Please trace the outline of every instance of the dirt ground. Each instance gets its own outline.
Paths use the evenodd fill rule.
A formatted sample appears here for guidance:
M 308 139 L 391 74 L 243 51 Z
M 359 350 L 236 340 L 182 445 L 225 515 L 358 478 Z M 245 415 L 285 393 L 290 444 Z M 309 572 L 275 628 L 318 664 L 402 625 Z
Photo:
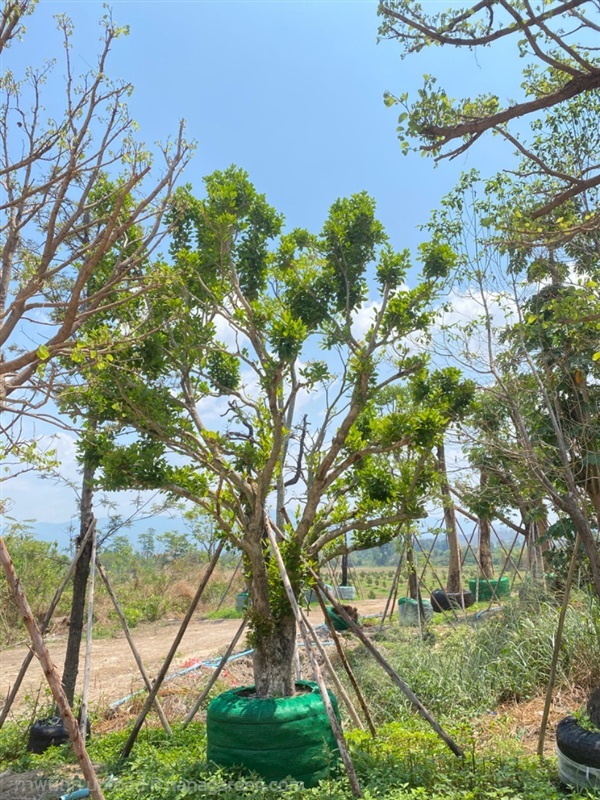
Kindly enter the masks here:
M 122 634 L 113 638 L 95 639 L 92 646 L 92 667 L 90 685 L 90 705 L 100 709 L 140 688 L 143 684 L 128 643 Z M 208 620 L 194 619 L 190 624 L 176 654 L 170 672 L 174 672 L 197 661 L 220 655 L 225 652 L 240 624 L 240 619 Z M 179 619 L 167 622 L 139 626 L 133 630 L 132 634 L 146 670 L 151 679 L 157 674 L 171 646 L 180 624 Z M 46 683 L 39 664 L 35 658 L 30 666 L 10 715 L 17 716 L 27 710 L 40 691 L 43 703 Z M 23 645 L 0 650 L 0 707 L 18 673 L 28 648 Z M 47 638 L 47 645 L 54 663 L 61 672 L 66 646 L 66 635 Z M 375 614 L 382 611 L 386 600 L 378 599 L 353 603 L 362 615 Z M 319 609 L 312 606 L 310 620 L 315 624 L 323 620 Z M 82 675 L 84 656 L 82 647 L 80 667 L 80 683 Z M 243 639 L 236 648 L 237 653 L 246 648 Z

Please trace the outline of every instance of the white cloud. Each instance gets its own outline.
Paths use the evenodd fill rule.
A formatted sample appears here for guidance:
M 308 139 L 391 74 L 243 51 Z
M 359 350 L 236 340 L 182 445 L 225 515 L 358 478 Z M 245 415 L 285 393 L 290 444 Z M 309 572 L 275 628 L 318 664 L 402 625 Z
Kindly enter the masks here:
M 363 338 L 375 320 L 376 314 L 381 308 L 381 302 L 377 301 L 367 301 L 354 313 L 352 321 L 351 332 L 355 339 L 360 340 Z

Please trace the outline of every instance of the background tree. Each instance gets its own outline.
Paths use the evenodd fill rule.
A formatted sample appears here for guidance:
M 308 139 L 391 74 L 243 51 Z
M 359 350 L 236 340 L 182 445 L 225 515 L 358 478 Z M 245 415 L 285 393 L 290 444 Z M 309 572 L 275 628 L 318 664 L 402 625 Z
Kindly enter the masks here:
M 476 385 L 474 381 L 463 379 L 461 371 L 454 367 L 448 367 L 429 373 L 425 371 L 414 378 L 412 392 L 416 405 L 437 408 L 444 413 L 449 423 L 455 424 L 464 419 L 471 409 Z M 443 505 L 444 521 L 449 551 L 449 559 L 446 590 L 453 593 L 462 593 L 462 576 L 461 571 L 462 555 L 451 494 L 446 461 L 445 442 L 442 437 L 437 444 L 435 466 L 439 481 L 439 491 Z
M 32 460 L 36 448 L 23 429 L 24 417 L 39 416 L 46 401 L 64 389 L 65 372 L 85 359 L 98 370 L 113 357 L 116 339 L 134 335 L 131 312 L 148 288 L 148 261 L 168 230 L 162 221 L 176 180 L 189 158 L 190 148 L 184 139 L 182 122 L 175 140 L 157 148 L 162 161 L 161 174 L 153 174 L 153 156 L 133 136 L 135 126 L 125 103 L 133 87 L 124 81 L 111 81 L 107 73 L 109 52 L 115 41 L 127 32 L 107 16 L 101 21 L 102 44 L 96 67 L 79 77 L 73 73 L 71 58 L 73 27 L 67 16 L 59 15 L 56 20 L 64 52 L 65 94 L 63 106 L 48 121 L 43 107 L 45 86 L 54 65 L 30 68 L 22 78 L 7 69 L 1 79 L 0 172 L 3 187 L 0 222 L 3 243 L 0 252 L 0 406 L 6 440 L 1 447 L 18 459 Z M 62 682 L 71 705 L 74 697 L 91 552 L 91 540 L 75 571 L 68 645 Z M 0 19 L 0 46 L 5 49 L 23 39 L 22 18 L 33 11 L 35 2 L 8 2 Z M 80 508 L 80 543 L 94 516 L 92 507 L 94 464 L 84 464 Z M 96 417 L 88 415 L 87 426 L 94 429 Z M 4 64 L 10 65 L 9 53 L 2 52 Z
M 425 279 L 412 290 L 402 285 L 410 263 L 407 252 L 393 252 L 366 193 L 336 201 L 319 236 L 300 229 L 281 236 L 282 218 L 251 185 L 245 173 L 234 167 L 206 178 L 206 197 L 197 200 L 187 188 L 176 193 L 170 214 L 174 232 L 168 288 L 148 298 L 147 337 L 104 370 L 95 392 L 105 397 L 106 415 L 120 425 L 120 431 L 103 428 L 96 441 L 95 459 L 101 464 L 106 488 L 157 487 L 188 500 L 212 516 L 219 533 L 242 552 L 251 599 L 255 680 L 259 695 L 290 695 L 296 623 L 265 542 L 265 526 L 274 502 L 279 475 L 284 472 L 287 494 L 283 508 L 286 536 L 281 545 L 296 592 L 304 585 L 303 557 L 317 561 L 338 555 L 346 534 L 352 533 L 352 548 L 369 547 L 393 537 L 400 522 L 423 514 L 423 491 L 431 479 L 427 458 L 448 420 L 434 408 L 397 409 L 384 414 L 376 401 L 382 389 L 401 381 L 421 367 L 421 359 L 410 355 L 404 338 L 413 331 L 426 331 L 431 320 L 430 307 L 446 267 L 446 253 L 437 249 L 424 254 Z M 367 298 L 368 278 L 377 295 L 366 331 L 358 327 L 358 314 Z M 289 431 L 305 427 L 304 438 L 289 438 Z M 300 421 L 309 402 L 312 410 L 304 427 Z M 388 455 L 402 453 L 391 472 Z
M 161 224 L 170 193 L 191 152 L 183 137 L 183 123 L 174 141 L 157 148 L 163 162 L 161 175 L 152 178 L 153 158 L 147 149 L 133 138 L 134 124 L 125 102 L 133 87 L 126 82 L 109 80 L 107 73 L 109 51 L 116 40 L 126 33 L 107 16 L 102 20 L 102 46 L 96 67 L 80 78 L 73 73 L 70 53 L 73 28 L 67 16 L 56 17 L 64 51 L 65 92 L 64 105 L 49 121 L 43 109 L 44 87 L 53 65 L 29 69 L 22 79 L 11 72 L 9 46 L 19 46 L 23 30 L 21 18 L 34 10 L 34 2 L 8 2 L 0 19 L 0 47 L 6 69 L 1 79 L 0 124 L 0 172 L 3 198 L 0 207 L 0 265 L 0 403 L 7 432 L 44 403 L 52 390 L 55 357 L 88 347 L 109 351 L 111 342 L 88 344 L 80 337 L 76 343 L 75 334 L 93 316 L 117 305 L 126 304 L 142 290 L 137 273 L 140 265 L 160 243 L 167 229 Z M 101 281 L 93 282 L 108 252 L 119 252 Z M 120 287 L 123 293 L 115 300 L 115 290 Z
M 564 159 L 557 164 L 539 155 L 536 135 L 526 138 L 518 121 L 525 117 L 534 120 L 533 129 L 537 128 L 540 113 L 579 98 L 583 107 L 600 88 L 600 63 L 596 46 L 600 25 L 600 16 L 596 0 L 557 0 L 533 2 L 518 0 L 483 0 L 466 7 L 440 10 L 434 6 L 426 7 L 412 0 L 386 0 L 378 6 L 382 19 L 380 36 L 400 42 L 403 58 L 434 45 L 448 49 L 478 50 L 501 43 L 514 45 L 514 53 L 523 59 L 523 99 L 503 105 L 499 97 L 490 93 L 453 100 L 432 76 L 427 76 L 418 100 L 411 102 L 406 94 L 396 97 L 388 92 L 386 99 L 390 105 L 399 104 L 404 108 L 399 119 L 399 134 L 405 150 L 410 149 L 410 139 L 417 139 L 419 148 L 439 159 L 455 157 L 469 148 L 485 133 L 490 131 L 505 138 L 526 158 L 529 170 L 537 170 L 553 183 L 552 194 L 540 200 L 533 212 L 534 218 L 544 216 L 570 199 L 600 185 L 600 162 L 597 151 L 592 162 L 584 167 L 570 159 L 570 147 L 559 144 Z M 587 131 L 593 134 L 596 124 Z
M 596 538 L 589 520 L 596 500 L 597 415 L 593 389 L 589 393 L 586 375 L 595 373 L 595 282 L 599 260 L 593 249 L 596 233 L 580 231 L 567 239 L 563 247 L 532 246 L 527 240 L 517 243 L 518 235 L 503 238 L 514 216 L 514 195 L 477 197 L 472 176 L 466 176 L 456 192 L 447 197 L 431 223 L 434 234 L 444 231 L 460 257 L 457 277 L 479 313 L 462 326 L 454 323 L 450 346 L 458 360 L 478 375 L 487 410 L 470 444 L 475 464 L 484 469 L 485 481 L 472 495 L 471 508 L 483 508 L 486 519 L 508 501 L 524 521 L 525 532 L 533 532 L 532 524 L 546 525 L 544 506 L 547 502 L 560 515 L 568 515 L 585 546 L 596 592 L 600 595 L 600 567 Z M 546 220 L 547 235 L 552 235 L 555 220 Z M 580 323 L 585 319 L 593 321 L 591 327 Z M 510 488 L 517 488 L 509 502 Z

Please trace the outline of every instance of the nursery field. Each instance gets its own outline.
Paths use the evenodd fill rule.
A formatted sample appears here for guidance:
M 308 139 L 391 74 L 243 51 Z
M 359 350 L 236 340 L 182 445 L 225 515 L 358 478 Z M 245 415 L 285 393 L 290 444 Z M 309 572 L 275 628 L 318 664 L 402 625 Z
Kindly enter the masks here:
M 472 609 L 458 620 L 448 613 L 437 615 L 425 631 L 397 625 L 397 617 L 380 631 L 376 618 L 366 618 L 363 629 L 465 753 L 465 759 L 457 759 L 351 636 L 344 636 L 344 647 L 377 727 L 377 739 L 353 726 L 340 703 L 344 728 L 365 798 L 384 800 L 551 800 L 598 797 L 591 791 L 569 792 L 558 781 L 554 734 L 557 722 L 567 714 L 580 712 L 592 688 L 600 684 L 600 607 L 586 594 L 576 593 L 567 615 L 543 759 L 535 755 L 558 615 L 560 599 L 541 591 L 512 596 L 498 613 L 478 616 Z M 280 798 L 318 797 L 347 800 L 352 796 L 346 776 L 335 775 L 315 789 L 301 789 L 290 784 L 270 788 L 254 775 L 218 767 L 206 761 L 205 704 L 194 722 L 184 731 L 181 722 L 209 677 L 204 669 L 164 686 L 159 697 L 173 727 L 173 737 L 167 737 L 154 716 L 149 718 L 130 757 L 122 763 L 118 755 L 143 699 L 132 700 L 117 711 L 107 709 L 106 694 L 93 703 L 93 734 L 88 747 L 108 800 L 181 800 L 217 796 L 232 800 L 237 797 Z M 0 732 L 0 799 L 5 800 L 52 800 L 62 791 L 82 786 L 70 746 L 53 747 L 40 757 L 25 752 L 28 723 L 42 708 L 32 709 L 32 699 Z M 189 663 L 188 652 L 213 642 L 212 656 L 225 649 L 216 640 L 226 643 L 239 623 L 235 620 L 197 622 L 190 633 L 190 651 L 183 648 L 177 664 Z M 249 658 L 230 664 L 210 693 L 206 702 L 229 687 L 252 680 Z M 151 630 L 141 626 L 135 638 L 168 646 L 170 625 Z M 358 604 L 364 614 L 373 613 L 379 601 Z M 97 643 L 108 650 L 120 641 L 103 639 Z M 307 660 L 302 656 L 303 673 L 310 678 Z M 317 623 L 319 614 L 315 609 L 310 617 Z

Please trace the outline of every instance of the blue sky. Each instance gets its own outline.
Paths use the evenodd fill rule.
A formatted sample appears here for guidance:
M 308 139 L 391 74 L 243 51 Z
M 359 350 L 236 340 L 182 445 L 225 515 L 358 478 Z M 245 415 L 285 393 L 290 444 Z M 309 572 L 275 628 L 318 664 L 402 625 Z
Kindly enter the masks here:
M 259 191 L 286 216 L 289 225 L 319 229 L 333 200 L 365 188 L 377 200 L 378 212 L 395 246 L 413 248 L 422 240 L 418 229 L 463 170 L 477 167 L 489 175 L 507 163 L 511 153 L 496 139 L 486 138 L 460 158 L 435 168 L 432 160 L 416 153 L 403 157 L 395 133 L 397 110 L 384 107 L 383 92 L 416 94 L 425 72 L 439 76 L 451 95 L 460 96 L 493 90 L 503 98 L 517 96 L 522 64 L 506 46 L 477 55 L 431 49 L 403 63 L 398 43 L 377 41 L 378 16 L 376 2 L 292 2 L 276 2 L 126 1 L 111 4 L 116 22 L 131 25 L 131 34 L 115 44 L 108 71 L 112 77 L 130 80 L 136 87 L 129 106 L 140 127 L 139 137 L 149 144 L 176 131 L 179 118 L 186 118 L 189 136 L 198 142 L 198 150 L 184 177 L 200 192 L 202 176 L 233 163 L 245 168 Z M 47 88 L 46 105 L 50 114 L 60 101 L 64 70 L 60 61 L 60 40 L 52 16 L 63 11 L 71 17 L 76 27 L 72 59 L 75 73 L 82 73 L 95 63 L 99 33 L 98 21 L 105 12 L 101 3 L 90 0 L 71 2 L 42 0 L 28 23 L 24 41 L 11 47 L 3 63 L 18 75 L 27 64 L 39 64 L 45 58 L 58 57 L 58 65 Z M 12 482 L 13 516 L 56 522 L 69 517 L 74 509 L 73 495 L 27 475 Z M 64 451 L 73 474 L 72 449 L 66 441 Z
M 431 159 L 415 154 L 403 157 L 395 133 L 397 111 L 383 106 L 383 91 L 416 93 L 424 73 L 439 75 L 455 95 L 492 89 L 502 95 L 515 94 L 521 63 L 491 49 L 484 60 L 469 53 L 445 53 L 436 47 L 402 63 L 397 42 L 377 42 L 378 19 L 376 2 L 239 1 L 125 2 L 111 4 L 116 22 L 132 26 L 130 36 L 115 43 L 109 66 L 110 75 L 130 80 L 136 88 L 129 105 L 140 126 L 140 136 L 149 144 L 175 131 L 178 119 L 186 118 L 190 137 L 198 140 L 198 151 L 185 177 L 199 188 L 201 177 L 234 162 L 247 170 L 258 189 L 288 218 L 290 224 L 315 228 L 321 225 L 328 208 L 337 197 L 365 189 L 376 198 L 380 214 L 397 246 L 416 243 L 416 229 L 463 169 L 475 166 L 495 171 L 500 143 L 490 138 L 455 162 L 443 162 L 436 170 Z M 75 72 L 84 72 L 93 61 L 103 6 L 94 0 L 71 2 L 43 0 L 27 23 L 26 39 L 10 51 L 7 61 L 15 69 L 46 57 L 58 56 L 59 37 L 53 30 L 53 15 L 64 11 L 75 21 L 76 33 L 73 60 Z M 62 72 L 59 64 L 52 87 L 58 94 Z

